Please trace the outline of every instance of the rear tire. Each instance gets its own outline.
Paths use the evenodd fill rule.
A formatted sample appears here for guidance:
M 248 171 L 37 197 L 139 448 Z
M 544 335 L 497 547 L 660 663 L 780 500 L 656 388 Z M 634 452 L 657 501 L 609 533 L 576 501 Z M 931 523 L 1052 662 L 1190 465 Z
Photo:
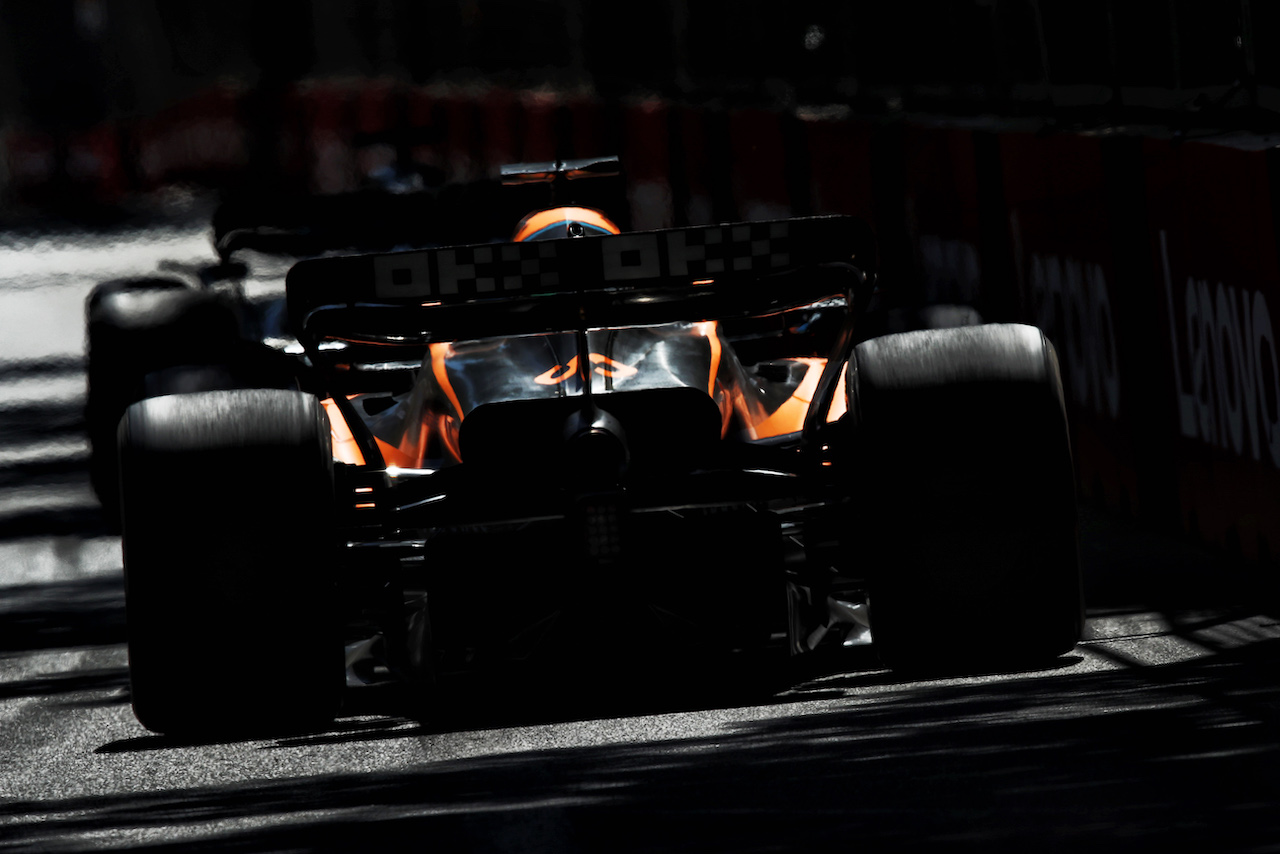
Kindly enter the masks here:
M 1081 635 L 1083 615 L 1076 532 L 1074 479 L 1060 378 L 1054 349 L 1037 329 L 1018 325 L 989 325 L 902 333 L 862 342 L 855 350 L 850 387 L 857 420 L 854 459 L 856 528 L 863 532 L 853 553 L 867 572 L 873 645 L 882 661 L 895 669 L 969 671 L 1046 663 L 1071 650 Z
M 336 614 L 333 479 L 328 420 L 314 396 L 282 390 L 236 390 L 160 396 L 133 404 L 121 422 L 119 438 L 128 643 L 132 701 L 136 716 L 147 729 L 170 735 L 205 735 L 324 724 L 336 714 L 344 682 L 343 646 Z

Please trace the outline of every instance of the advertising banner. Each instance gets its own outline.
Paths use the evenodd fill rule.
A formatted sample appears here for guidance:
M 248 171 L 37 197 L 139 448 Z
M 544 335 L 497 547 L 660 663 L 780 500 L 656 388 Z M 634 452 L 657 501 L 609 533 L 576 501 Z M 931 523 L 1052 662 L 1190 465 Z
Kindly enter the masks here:
M 1177 437 L 1174 451 L 1181 524 L 1210 543 L 1253 558 L 1274 555 L 1280 542 L 1280 375 L 1277 371 L 1276 319 L 1280 317 L 1280 268 L 1277 263 L 1273 159 L 1261 146 L 1145 141 L 1152 261 L 1163 296 L 1157 315 L 1166 337 L 1169 376 L 1174 380 L 1175 404 L 1168 413 L 1168 430 Z
M 1128 399 L 1129 389 L 1142 380 L 1129 375 L 1120 342 L 1125 330 L 1119 329 L 1120 301 L 1137 295 L 1121 279 L 1112 251 L 1113 224 L 1104 180 L 1103 153 L 1099 138 L 1077 135 L 1037 136 L 1033 134 L 1006 133 L 999 136 L 1003 184 L 1021 319 L 1042 329 L 1058 351 L 1068 405 L 1078 475 L 1083 493 L 1112 507 L 1130 509 L 1138 499 L 1137 462 L 1125 415 L 1141 398 Z

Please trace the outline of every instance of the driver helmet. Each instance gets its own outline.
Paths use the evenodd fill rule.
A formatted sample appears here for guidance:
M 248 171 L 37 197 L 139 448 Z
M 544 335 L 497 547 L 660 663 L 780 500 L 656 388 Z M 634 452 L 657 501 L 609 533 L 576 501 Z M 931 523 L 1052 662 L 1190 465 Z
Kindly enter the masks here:
M 548 209 L 529 214 L 518 223 L 513 238 L 514 242 L 572 237 L 615 235 L 620 233 L 620 228 L 601 212 L 591 208 L 569 206 Z

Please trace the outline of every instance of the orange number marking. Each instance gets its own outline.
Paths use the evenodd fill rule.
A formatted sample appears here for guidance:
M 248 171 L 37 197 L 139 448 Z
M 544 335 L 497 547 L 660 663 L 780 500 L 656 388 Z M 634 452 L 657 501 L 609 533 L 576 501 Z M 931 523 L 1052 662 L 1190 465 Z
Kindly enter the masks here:
M 607 377 L 627 377 L 638 373 L 638 369 L 597 353 L 591 353 L 589 357 L 594 369 L 594 373 Z M 554 385 L 562 383 L 577 373 L 578 363 L 578 358 L 575 354 L 567 365 L 557 365 L 534 379 L 535 383 L 542 385 Z

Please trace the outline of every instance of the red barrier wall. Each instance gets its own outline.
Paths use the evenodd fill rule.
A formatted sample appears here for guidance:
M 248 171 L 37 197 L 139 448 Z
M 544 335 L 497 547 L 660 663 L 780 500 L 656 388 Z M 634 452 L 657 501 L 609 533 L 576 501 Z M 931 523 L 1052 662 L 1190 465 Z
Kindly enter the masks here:
M 641 230 L 672 227 L 675 215 L 671 184 L 670 107 L 664 102 L 653 99 L 627 104 L 623 110 L 622 134 L 620 154 L 626 170 L 632 227 Z M 596 155 L 611 152 L 591 152 Z
M 235 90 L 219 88 L 206 91 L 153 117 L 139 121 L 134 129 L 132 155 L 141 187 L 150 190 L 174 181 L 213 182 L 233 176 L 249 165 L 249 142 L 239 96 Z
M 809 166 L 808 177 L 812 214 L 848 214 L 858 216 L 870 223 L 874 220 L 872 161 L 872 132 L 869 126 L 852 120 L 815 117 L 801 120 Z
M 726 153 L 730 160 L 733 199 L 738 217 L 744 220 L 761 220 L 785 218 L 791 214 L 791 200 L 786 179 L 787 156 L 782 129 L 782 116 L 779 112 L 754 109 L 732 110 L 728 117 L 730 150 Z
M 1177 437 L 1173 462 L 1177 475 L 1180 523 L 1209 542 L 1235 550 L 1251 558 L 1275 554 L 1280 541 L 1280 384 L 1274 319 L 1280 309 L 1280 269 L 1277 264 L 1276 225 L 1267 153 L 1260 148 L 1190 143 L 1178 146 L 1152 139 L 1145 144 L 1151 262 L 1159 277 L 1163 299 L 1155 311 L 1167 336 L 1169 374 L 1176 394 L 1167 429 Z
M 1013 133 L 1000 136 L 999 146 L 1012 261 L 1022 319 L 1043 329 L 1058 351 L 1064 377 L 1080 484 L 1085 494 L 1118 506 L 1137 501 L 1137 469 L 1132 438 L 1125 428 L 1127 408 L 1133 405 L 1127 386 L 1144 379 L 1132 376 L 1119 357 L 1116 303 L 1124 297 L 1124 283 L 1120 280 L 1109 241 L 1110 227 L 1101 148 L 1098 138 L 1066 135 L 1049 137 Z
M 922 289 L 917 299 L 926 303 L 952 303 L 975 304 L 979 301 L 982 279 L 981 236 L 978 211 L 979 189 L 973 135 L 968 131 L 945 127 L 908 125 L 903 136 L 905 220 L 903 224 L 914 246 L 921 277 L 915 284 Z M 882 230 L 897 227 L 894 223 L 877 223 Z
M 809 213 L 852 213 L 868 219 L 894 254 L 890 285 L 918 302 L 957 302 L 1040 325 L 1057 345 L 1066 384 L 1081 489 L 1092 499 L 1186 529 L 1214 545 L 1269 562 L 1280 549 L 1280 362 L 1275 330 L 1280 320 L 1280 268 L 1276 231 L 1277 157 L 1259 141 L 1176 142 L 1114 133 L 1023 134 L 1006 125 L 869 121 L 829 114 L 677 105 L 656 99 L 609 104 L 581 95 L 405 87 L 395 83 L 315 84 L 281 96 L 277 126 L 290 182 L 322 193 L 350 190 L 393 153 L 383 137 L 408 132 L 413 159 L 459 182 L 490 174 L 503 162 L 620 153 L 628 170 L 631 226 L 641 228 Z M 218 88 L 163 112 L 125 125 L 89 129 L 61 141 L 35 130 L 10 129 L 4 136 L 10 195 L 38 200 L 62 167 L 66 184 L 105 200 L 175 180 L 215 179 L 249 169 L 254 151 L 243 93 Z

